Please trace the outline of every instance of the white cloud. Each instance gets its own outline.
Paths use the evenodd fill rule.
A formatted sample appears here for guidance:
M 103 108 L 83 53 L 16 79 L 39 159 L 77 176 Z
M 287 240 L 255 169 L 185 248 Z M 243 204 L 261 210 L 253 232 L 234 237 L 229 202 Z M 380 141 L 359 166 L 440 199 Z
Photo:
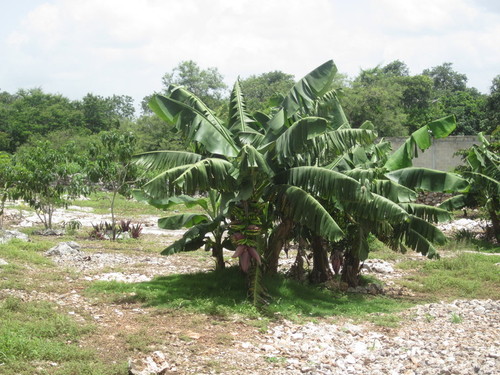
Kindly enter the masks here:
M 495 2 L 463 0 L 360 0 L 352 2 L 337 0 L 318 0 L 306 2 L 302 0 L 215 0 L 211 1 L 197 0 L 88 0 L 84 1 L 62 0 L 47 0 L 25 15 L 23 22 L 9 32 L 6 40 L 0 41 L 2 50 L 0 69 L 1 89 L 12 91 L 24 87 L 41 86 L 48 91 L 79 98 L 89 92 L 105 95 L 128 94 L 138 99 L 161 87 L 161 76 L 183 60 L 192 59 L 204 67 L 217 66 L 230 84 L 239 74 L 243 77 L 272 70 L 280 70 L 300 76 L 332 57 L 341 71 L 355 76 L 359 70 L 399 59 L 405 61 L 414 73 L 447 61 L 453 62 L 456 69 L 469 76 L 469 83 L 484 91 L 488 88 L 492 78 L 500 72 L 500 50 L 497 46 L 500 34 L 500 12 L 495 12 Z

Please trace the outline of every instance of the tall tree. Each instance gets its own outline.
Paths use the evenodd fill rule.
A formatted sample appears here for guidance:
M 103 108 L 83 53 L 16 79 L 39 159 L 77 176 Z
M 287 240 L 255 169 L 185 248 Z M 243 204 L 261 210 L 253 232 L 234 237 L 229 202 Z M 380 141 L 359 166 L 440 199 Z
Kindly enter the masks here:
M 162 78 L 162 82 L 164 86 L 164 91 L 168 93 L 171 85 L 177 85 L 182 86 L 194 94 L 212 108 L 219 108 L 222 104 L 222 99 L 226 96 L 227 86 L 223 81 L 223 77 L 215 67 L 210 67 L 206 69 L 202 69 L 196 62 L 189 60 L 180 62 L 170 73 L 165 73 Z
M 421 74 L 426 75 L 433 79 L 433 83 L 434 89 L 439 91 L 446 92 L 450 92 L 463 91 L 466 89 L 467 79 L 467 75 L 454 71 L 452 66 L 453 64 L 449 62 L 442 63 L 444 64 L 429 69 L 425 69 Z
M 77 103 L 71 101 L 63 96 L 44 93 L 41 89 L 32 89 L 28 90 L 18 90 L 13 96 L 6 93 L 0 94 L 0 130 L 5 151 L 13 152 L 21 145 L 28 140 L 31 135 L 43 135 L 57 130 L 77 128 L 83 126 L 83 118 L 82 114 L 77 107 Z
M 294 84 L 294 76 L 280 71 L 271 71 L 273 72 L 263 73 L 259 75 L 253 75 L 245 79 L 241 80 L 241 87 L 245 95 L 245 99 L 247 110 L 251 113 L 258 111 L 269 112 L 270 107 L 276 106 L 277 103 L 275 99 L 283 96 L 291 89 Z
M 358 127 L 366 121 L 371 121 L 380 136 L 403 136 L 408 134 L 408 130 L 405 126 L 408 117 L 401 103 L 404 98 L 404 87 L 400 82 L 401 75 L 405 72 L 404 67 L 399 64 L 401 63 L 397 61 L 384 67 L 377 67 L 370 69 L 361 71 L 353 82 L 351 87 L 344 90 L 342 100 L 347 116 L 350 120 L 353 126 Z
M 395 241 L 423 253 L 428 253 L 432 241 L 442 239 L 442 233 L 415 214 L 412 206 L 401 206 L 380 194 L 386 190 L 371 189 L 364 178 L 359 180 L 334 169 L 340 162 L 348 163 L 341 155 L 359 147 L 356 157 L 361 155 L 363 146 L 372 145 L 376 135 L 364 125 L 361 129 L 351 129 L 334 90 L 330 89 L 336 70 L 333 61 L 328 61 L 297 82 L 283 99 L 273 117 L 262 115 L 253 117 L 247 112 L 243 95 L 239 82 L 235 83 L 231 96 L 228 121 L 221 121 L 199 98 L 179 87 L 164 96 L 155 96 L 151 103 L 152 108 L 161 118 L 175 126 L 189 141 L 200 144 L 198 153 L 163 151 L 140 155 L 140 163 L 149 168 L 157 168 L 162 172 L 142 187 L 152 204 L 162 205 L 180 200 L 179 193 L 189 194 L 216 189 L 221 195 L 221 215 L 212 221 L 195 224 L 192 217 L 169 218 L 162 223 L 183 223 L 191 226 L 182 239 L 167 248 L 164 253 L 193 250 L 209 240 L 205 235 L 217 227 L 228 228 L 235 251 L 234 256 L 239 257 L 242 270 L 249 273 L 251 295 L 255 298 L 258 294 L 259 275 L 264 270 L 276 273 L 279 254 L 293 227 L 301 227 L 309 231 L 315 262 L 315 281 L 323 281 L 327 276 L 324 242 L 336 242 L 347 235 L 357 240 L 358 245 L 349 253 L 357 256 L 357 264 L 367 252 L 365 244 L 366 236 L 370 231 L 364 224 L 368 219 L 376 226 L 378 221 L 387 220 L 394 225 L 399 225 Z M 348 216 L 360 218 L 344 231 L 336 220 L 335 210 L 339 210 Z M 418 142 L 430 143 L 423 133 L 419 135 Z M 438 133 L 444 133 L 442 127 L 435 125 Z M 401 197 L 408 190 L 401 186 Z M 341 158 L 331 164 L 332 156 Z M 390 183 L 380 185 L 391 187 Z
M 496 132 L 496 133 L 500 132 L 500 75 L 498 75 L 492 80 L 492 84 L 490 88 L 490 94 L 486 100 L 486 112 L 487 122 L 485 132 L 489 134 L 489 133 Z

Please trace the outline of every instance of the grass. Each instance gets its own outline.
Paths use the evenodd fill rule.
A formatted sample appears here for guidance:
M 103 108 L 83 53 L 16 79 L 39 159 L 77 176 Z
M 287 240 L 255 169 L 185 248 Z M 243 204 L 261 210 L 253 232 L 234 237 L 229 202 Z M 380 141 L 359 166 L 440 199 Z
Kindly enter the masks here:
M 386 261 L 397 261 L 404 258 L 404 254 L 395 251 L 391 249 L 375 237 L 372 235 L 370 235 L 368 240 L 370 249 L 369 256 L 368 254 L 369 259 L 378 259 Z
M 32 265 L 52 265 L 52 261 L 41 254 L 46 251 L 56 244 L 56 242 L 47 240 L 32 242 L 26 242 L 15 239 L 8 243 L 0 245 L 0 258 L 6 259 L 7 261 L 12 260 L 16 260 L 17 262 L 28 263 Z
M 432 261 L 407 261 L 399 263 L 397 267 L 404 269 L 412 269 L 416 270 L 415 274 L 407 280 L 400 282 L 404 285 L 417 292 L 425 294 L 434 300 L 441 299 L 448 300 L 460 298 L 485 298 L 500 299 L 500 276 L 499 267 L 495 264 L 500 262 L 500 255 L 486 255 L 478 253 L 462 253 L 455 256 Z
M 450 239 L 446 245 L 441 246 L 438 250 L 443 251 L 441 250 L 457 251 L 457 252 L 466 250 L 467 251 L 474 251 L 486 253 L 500 253 L 500 246 L 487 241 L 473 238 L 459 238 L 455 237 Z
M 182 309 L 186 311 L 206 314 L 224 317 L 236 314 L 252 318 L 267 317 L 298 320 L 339 315 L 353 317 L 373 313 L 400 311 L 412 304 L 380 296 L 372 297 L 353 294 L 339 294 L 323 288 L 303 284 L 277 276 L 265 280 L 268 292 L 272 297 L 263 310 L 258 310 L 247 301 L 245 280 L 237 267 L 232 267 L 225 270 L 202 273 L 175 275 L 160 277 L 148 282 L 131 284 L 114 282 L 94 282 L 87 291 L 93 295 L 100 294 L 111 295 L 114 301 L 123 303 L 132 302 L 141 302 L 148 306 L 153 306 L 171 309 Z
M 93 328 L 90 324 L 78 325 L 67 316 L 57 312 L 52 304 L 45 302 L 24 302 L 16 298 L 9 297 L 0 302 L 0 361 L 0 370 L 3 375 L 26 374 L 71 374 L 108 375 L 124 373 L 127 364 L 107 366 L 95 360 L 96 354 L 93 350 L 84 349 L 78 346 L 79 339 L 92 332 Z
M 147 204 L 130 199 L 127 199 L 121 195 L 117 195 L 115 201 L 115 215 L 120 216 L 133 217 L 139 215 L 158 215 L 161 211 Z M 72 205 L 83 207 L 88 207 L 93 209 L 92 212 L 98 214 L 109 214 L 111 205 L 111 193 L 98 192 L 90 195 L 89 199 L 72 201 Z
M 55 244 L 51 241 L 31 242 L 24 242 L 20 240 L 13 240 L 8 243 L 0 245 L 0 257 L 8 262 L 8 264 L 0 267 L 0 289 L 11 289 L 28 290 L 33 288 L 39 286 L 38 281 L 32 279 L 26 276 L 26 270 L 35 266 L 45 270 L 49 270 L 53 268 L 53 262 L 42 254 Z M 49 272 L 39 272 L 45 278 L 51 278 L 53 275 Z
M 137 201 L 133 199 L 128 199 L 120 195 L 116 195 L 115 204 L 114 208 L 116 216 L 133 218 L 142 215 L 148 215 L 165 216 L 165 212 L 145 203 Z M 88 207 L 93 209 L 92 212 L 98 214 L 109 214 L 111 205 L 111 194 L 104 192 L 98 192 L 90 195 L 89 199 L 72 201 L 72 205 L 83 207 Z M 195 207 L 188 209 L 184 205 L 179 205 L 171 212 L 178 211 L 181 213 L 190 212 L 198 212 L 199 209 Z

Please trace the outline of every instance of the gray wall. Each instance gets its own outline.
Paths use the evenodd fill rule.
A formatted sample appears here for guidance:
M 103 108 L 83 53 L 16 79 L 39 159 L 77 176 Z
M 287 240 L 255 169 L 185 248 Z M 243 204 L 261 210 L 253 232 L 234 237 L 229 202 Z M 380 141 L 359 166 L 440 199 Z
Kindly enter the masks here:
M 462 163 L 461 158 L 452 155 L 459 150 L 468 148 L 475 144 L 480 144 L 476 136 L 448 136 L 447 138 L 434 140 L 432 146 L 424 152 L 418 152 L 418 157 L 413 160 L 413 165 L 419 167 L 423 167 L 445 171 L 450 171 Z M 391 142 L 393 151 L 397 150 L 406 140 L 407 137 L 389 137 L 385 139 Z

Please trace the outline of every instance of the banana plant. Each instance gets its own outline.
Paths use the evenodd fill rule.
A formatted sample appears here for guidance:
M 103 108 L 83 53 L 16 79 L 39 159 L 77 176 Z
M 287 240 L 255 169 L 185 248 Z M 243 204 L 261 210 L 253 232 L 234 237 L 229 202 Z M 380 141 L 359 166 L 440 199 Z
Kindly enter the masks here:
M 422 151 L 430 147 L 432 139 L 444 137 L 451 133 L 456 126 L 454 117 L 450 116 L 432 122 L 413 133 L 402 146 L 391 155 L 389 145 L 383 141 L 368 147 L 356 146 L 348 152 L 336 158 L 327 168 L 338 171 L 358 181 L 366 190 L 369 198 L 365 201 L 353 201 L 333 202 L 337 215 L 342 217 L 349 242 L 342 241 L 344 255 L 342 275 L 342 279 L 351 286 L 357 285 L 361 262 L 367 258 L 369 252 L 368 239 L 369 235 L 374 235 L 394 249 L 405 252 L 409 248 L 426 255 L 430 258 L 438 256 L 434 244 L 443 244 L 446 240 L 443 234 L 433 224 L 451 219 L 450 213 L 444 209 L 415 203 L 419 191 L 452 192 L 468 190 L 468 183 L 458 175 L 429 169 L 412 167 L 412 160 L 417 154 L 418 148 Z
M 224 269 L 225 263 L 223 252 L 224 245 L 223 244 L 224 238 L 227 228 L 227 223 L 225 220 L 225 212 L 227 209 L 227 202 L 232 195 L 222 194 L 212 189 L 207 192 L 207 197 L 193 197 L 185 195 L 181 195 L 160 199 L 155 199 L 141 191 L 134 191 L 134 197 L 140 201 L 144 201 L 157 208 L 167 211 L 179 205 L 183 205 L 189 209 L 197 206 L 204 213 L 187 213 L 172 215 L 158 219 L 158 226 L 163 229 L 174 230 L 184 228 L 188 228 L 181 238 L 170 245 L 161 252 L 162 255 L 171 255 L 180 252 L 193 251 L 198 249 L 203 246 L 206 251 L 211 251 L 215 261 L 216 269 Z
M 500 158 L 498 154 L 498 143 L 491 142 L 485 137 L 483 133 L 478 133 L 478 139 L 481 144 L 475 145 L 466 150 L 465 159 L 467 165 L 462 172 L 462 176 L 469 181 L 471 189 L 463 194 L 453 197 L 441 204 L 440 207 L 450 209 L 454 209 L 461 208 L 468 205 L 470 201 L 474 201 L 478 205 L 485 208 L 492 224 L 493 234 L 497 242 L 500 242 L 500 222 L 499 218 L 500 214 Z
M 180 194 L 190 195 L 215 189 L 221 194 L 234 194 L 228 201 L 228 210 L 223 218 L 231 225 L 231 207 L 245 207 L 255 204 L 266 209 L 261 215 L 258 239 L 257 257 L 252 250 L 240 248 L 235 255 L 243 256 L 252 262 L 252 267 L 257 267 L 261 258 L 265 270 L 275 270 L 277 255 L 281 249 L 269 247 L 269 240 L 276 237 L 280 223 L 294 221 L 332 242 L 345 236 L 333 218 L 324 208 L 314 194 L 281 178 L 282 173 L 291 167 L 302 166 L 306 169 L 325 159 L 331 154 L 338 155 L 358 143 L 368 144 L 374 141 L 375 135 L 370 129 L 350 129 L 336 97 L 330 88 L 336 69 L 333 61 L 329 61 L 307 75 L 294 86 L 272 118 L 261 115 L 252 116 L 246 110 L 243 96 L 238 80 L 234 85 L 230 101 L 229 118 L 224 122 L 195 96 L 181 87 L 172 87 L 167 95 L 155 95 L 149 105 L 158 116 L 169 123 L 190 142 L 196 145 L 197 153 L 162 151 L 137 155 L 137 162 L 147 168 L 159 171 L 158 175 L 141 188 L 152 199 L 169 199 Z M 346 180 L 345 176 L 338 174 L 330 178 L 340 179 L 331 193 L 339 199 L 350 187 L 343 186 Z M 337 112 L 326 118 L 318 116 L 329 104 Z M 241 239 L 233 237 L 236 247 Z M 243 211 L 248 216 L 251 211 Z M 252 217 L 244 220 L 249 223 Z M 360 184 L 355 187 L 360 191 Z

